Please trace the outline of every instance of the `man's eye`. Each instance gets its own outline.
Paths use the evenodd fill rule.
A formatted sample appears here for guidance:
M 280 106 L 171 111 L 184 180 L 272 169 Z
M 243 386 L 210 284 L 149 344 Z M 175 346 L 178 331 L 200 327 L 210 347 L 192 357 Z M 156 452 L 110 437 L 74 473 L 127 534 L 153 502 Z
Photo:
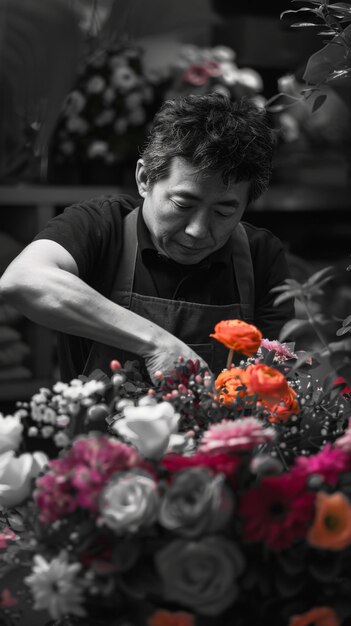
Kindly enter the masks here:
M 182 203 L 178 201 L 172 200 L 172 202 L 177 208 L 184 209 L 190 209 L 191 207 L 191 205 L 184 203 Z
M 223 213 L 220 211 L 215 211 L 215 214 L 220 217 L 224 218 L 228 218 L 232 216 L 234 214 L 230 213 Z

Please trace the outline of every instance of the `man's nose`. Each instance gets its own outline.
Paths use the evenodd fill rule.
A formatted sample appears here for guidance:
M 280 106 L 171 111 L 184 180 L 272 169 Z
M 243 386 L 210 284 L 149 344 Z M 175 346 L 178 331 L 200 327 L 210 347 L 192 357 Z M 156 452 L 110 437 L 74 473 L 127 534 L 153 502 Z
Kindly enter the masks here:
M 189 220 L 185 228 L 185 232 L 187 235 L 197 239 L 203 239 L 208 238 L 209 230 L 209 220 L 204 209 L 193 214 Z

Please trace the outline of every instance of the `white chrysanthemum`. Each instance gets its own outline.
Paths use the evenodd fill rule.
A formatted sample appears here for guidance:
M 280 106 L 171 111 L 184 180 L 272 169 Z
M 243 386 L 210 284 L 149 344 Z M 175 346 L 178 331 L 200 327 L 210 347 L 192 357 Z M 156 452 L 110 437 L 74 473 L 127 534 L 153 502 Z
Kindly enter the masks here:
M 84 617 L 86 613 L 82 606 L 83 600 L 83 590 L 82 583 L 77 579 L 77 575 L 81 568 L 79 563 L 68 564 L 67 555 L 63 552 L 51 561 L 47 561 L 40 555 L 35 555 L 34 560 L 34 565 L 31 574 L 25 578 L 25 582 L 30 588 L 34 598 L 34 609 L 39 610 L 47 609 L 53 620 L 59 619 L 65 615 L 70 614 Z

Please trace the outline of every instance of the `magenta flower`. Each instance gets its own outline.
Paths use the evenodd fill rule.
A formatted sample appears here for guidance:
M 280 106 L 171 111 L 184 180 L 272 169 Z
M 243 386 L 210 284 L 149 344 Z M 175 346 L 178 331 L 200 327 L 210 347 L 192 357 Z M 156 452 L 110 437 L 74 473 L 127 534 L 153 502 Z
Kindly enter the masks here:
M 275 432 L 273 428 L 263 428 L 262 423 L 257 419 L 252 417 L 248 417 L 243 419 L 238 419 L 234 421 L 227 420 L 223 420 L 217 424 L 212 424 L 204 434 L 199 447 L 199 451 L 203 453 L 226 453 L 250 450 L 258 446 L 271 441 L 275 437 Z
M 95 512 L 98 510 L 98 501 L 102 490 L 107 480 L 116 472 L 127 470 L 142 462 L 136 450 L 114 439 L 104 436 L 90 436 L 77 440 L 63 457 L 50 462 L 48 472 L 37 480 L 36 484 L 37 488 L 34 494 L 35 499 L 40 509 L 40 518 L 42 522 L 47 523 L 52 522 L 74 511 L 80 507 L 89 509 Z
M 340 448 L 334 448 L 328 443 L 319 453 L 308 457 L 301 456 L 296 459 L 295 464 L 295 470 L 302 471 L 305 475 L 320 474 L 326 482 L 333 484 L 337 482 L 340 474 L 351 469 L 349 456 L 345 451 Z
M 284 474 L 265 478 L 255 487 L 244 494 L 239 501 L 239 512 L 243 519 L 243 537 L 248 541 L 265 543 L 271 549 L 277 551 L 283 550 L 291 546 L 295 540 L 305 537 L 314 514 L 314 494 L 306 490 L 306 481 L 304 476 L 296 474 Z

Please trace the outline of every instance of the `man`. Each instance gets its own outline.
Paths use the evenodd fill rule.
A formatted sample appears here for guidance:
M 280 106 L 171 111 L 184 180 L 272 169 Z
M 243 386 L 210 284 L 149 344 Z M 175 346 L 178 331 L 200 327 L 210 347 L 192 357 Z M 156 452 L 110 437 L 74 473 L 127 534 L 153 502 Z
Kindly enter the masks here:
M 136 181 L 141 200 L 140 204 L 128 196 L 102 197 L 69 207 L 47 225 L 11 264 L 0 281 L 1 294 L 31 320 L 59 331 L 59 354 L 63 381 L 98 368 L 108 373 L 111 359 L 140 359 L 152 380 L 156 371 L 171 369 L 179 355 L 193 359 L 198 358 L 216 374 L 225 366 L 227 349 L 209 336 L 218 321 L 239 318 L 255 324 L 269 339 L 277 339 L 281 326 L 294 315 L 290 301 L 275 307 L 271 289 L 282 282 L 289 274 L 281 242 L 268 231 L 240 222 L 247 204 L 266 190 L 269 181 L 273 148 L 272 134 L 263 111 L 245 99 L 235 104 L 218 93 L 203 96 L 193 95 L 165 102 L 156 118 L 136 169 Z

